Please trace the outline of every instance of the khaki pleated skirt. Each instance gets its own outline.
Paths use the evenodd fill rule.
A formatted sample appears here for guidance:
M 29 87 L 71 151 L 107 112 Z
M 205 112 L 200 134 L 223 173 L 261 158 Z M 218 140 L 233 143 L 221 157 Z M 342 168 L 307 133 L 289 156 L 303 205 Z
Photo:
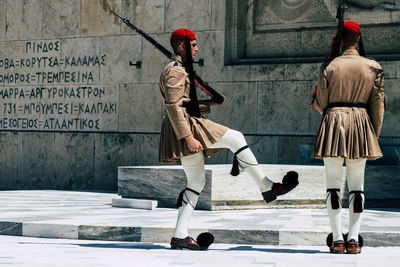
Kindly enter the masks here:
M 335 107 L 328 110 L 322 121 L 317 135 L 314 144 L 312 155 L 313 158 L 321 159 L 324 157 L 342 157 L 348 159 L 354 159 L 365 158 L 369 160 L 373 160 L 382 157 L 382 152 L 379 146 L 377 138 L 367 112 L 364 108 Z
M 172 163 L 174 164 L 179 163 L 181 157 L 193 154 L 188 148 L 185 139 L 178 140 L 168 117 L 166 116 L 163 120 L 160 136 L 159 149 L 159 163 Z M 192 117 L 186 116 L 194 136 L 202 145 L 206 149 L 202 151 L 206 157 L 208 157 L 222 149 L 207 149 L 210 145 L 215 143 L 222 138 L 228 129 L 227 127 L 213 122 L 209 119 Z

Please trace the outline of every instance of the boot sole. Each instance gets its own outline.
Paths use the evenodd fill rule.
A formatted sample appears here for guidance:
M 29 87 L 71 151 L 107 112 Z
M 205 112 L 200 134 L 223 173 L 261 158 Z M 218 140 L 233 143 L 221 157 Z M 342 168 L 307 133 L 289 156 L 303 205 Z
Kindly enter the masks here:
M 192 250 L 203 250 L 199 247 L 192 247 L 175 245 L 171 245 L 171 249 L 176 250 L 185 250 L 183 249 Z
M 263 199 L 268 203 L 271 202 L 275 200 L 276 200 L 277 196 L 283 195 L 289 192 L 295 188 L 299 184 L 298 182 L 295 186 L 288 188 L 271 197 L 267 199 Z
M 361 253 L 361 248 L 347 248 L 347 253 L 350 254 L 357 254 Z
M 330 251 L 331 253 L 340 254 L 344 254 L 345 252 L 345 248 L 343 247 L 344 248 L 339 247 L 333 248 L 331 246 Z

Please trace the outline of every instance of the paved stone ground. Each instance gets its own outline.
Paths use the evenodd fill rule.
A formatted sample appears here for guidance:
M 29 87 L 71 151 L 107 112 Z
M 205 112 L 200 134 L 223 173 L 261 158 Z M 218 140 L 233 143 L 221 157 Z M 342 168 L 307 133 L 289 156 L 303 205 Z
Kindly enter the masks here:
M 160 243 L 168 243 L 171 237 L 175 226 L 177 209 L 162 209 L 146 210 L 119 208 L 111 207 L 111 199 L 118 196 L 112 193 L 79 192 L 69 191 L 0 191 L 0 234 L 17 236 L 80 239 L 90 240 L 129 241 Z M 326 209 L 259 209 L 257 210 L 206 211 L 195 211 L 192 220 L 191 236 L 195 236 L 204 231 L 209 231 L 214 234 L 216 243 L 260 245 L 290 245 L 305 246 L 309 245 L 324 246 L 326 236 L 330 231 Z M 400 246 L 400 212 L 393 210 L 367 210 L 363 214 L 364 218 L 361 229 L 367 247 L 388 246 Z M 348 221 L 348 210 L 344 208 L 343 219 L 345 226 Z
M 399 266 L 400 260 L 400 247 L 380 247 L 376 248 L 368 247 L 363 248 L 362 254 L 356 255 L 346 254 L 342 255 L 330 254 L 326 247 L 316 246 L 287 246 L 215 244 L 207 251 L 182 251 L 170 250 L 167 243 L 156 243 L 101 241 L 54 239 L 7 236 L 0 236 L 0 266 L 56 267 L 61 266 L 69 267 L 80 266 L 131 266 L 138 267 L 155 266 L 159 267 L 166 266 L 227 266 L 231 267 L 260 266 L 279 267 L 293 266 L 297 267 L 302 266 L 322 266 L 326 267 L 333 266 L 349 267 L 361 266 L 365 267 L 384 266 Z

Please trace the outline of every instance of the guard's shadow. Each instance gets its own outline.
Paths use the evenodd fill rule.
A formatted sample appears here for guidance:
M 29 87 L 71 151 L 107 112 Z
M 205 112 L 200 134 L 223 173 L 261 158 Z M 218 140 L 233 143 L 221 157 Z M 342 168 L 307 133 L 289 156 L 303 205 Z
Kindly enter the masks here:
M 329 251 L 325 251 L 308 249 L 300 249 L 280 248 L 279 247 L 273 248 L 259 248 L 251 246 L 236 246 L 238 247 L 233 247 L 226 250 L 229 251 L 257 251 L 273 253 L 277 253 L 294 254 L 292 253 L 301 254 L 310 254 L 325 253 L 329 253 Z
M 215 248 L 214 249 L 212 245 L 207 251 L 257 251 L 269 253 L 277 253 L 294 254 L 292 253 L 301 254 L 309 254 L 326 253 L 330 252 L 326 251 L 307 249 L 301 249 L 279 248 L 280 247 L 272 248 L 261 248 L 250 246 L 245 246 L 241 245 L 243 246 L 238 246 L 225 249 L 223 248 Z M 96 244 L 73 244 L 75 245 L 83 247 L 97 248 L 116 249 L 129 249 L 152 250 L 171 250 L 169 246 L 164 246 L 156 244 L 148 243 L 142 243 L 138 244 L 132 243 L 114 243 L 110 244 L 106 243 L 98 243 Z
M 138 244 L 132 243 L 114 243 L 110 244 L 106 243 L 98 243 L 96 244 L 73 244 L 75 245 L 83 247 L 97 248 L 118 249 L 139 249 L 146 250 L 163 249 L 167 249 L 169 250 L 170 248 L 166 246 L 158 245 L 150 243 L 142 243 Z

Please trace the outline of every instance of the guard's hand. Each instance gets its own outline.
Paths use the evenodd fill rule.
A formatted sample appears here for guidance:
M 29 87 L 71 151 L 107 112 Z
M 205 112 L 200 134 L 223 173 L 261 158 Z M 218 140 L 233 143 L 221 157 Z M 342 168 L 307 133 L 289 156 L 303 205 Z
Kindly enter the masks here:
M 221 95 L 223 98 L 224 99 L 222 103 L 218 103 L 214 102 L 211 98 L 211 100 L 210 106 L 221 106 L 225 103 L 226 99 L 226 97 L 225 96 L 221 94 Z
M 191 152 L 201 152 L 203 150 L 203 146 L 202 145 L 198 140 L 194 138 L 193 134 L 186 137 L 185 138 L 186 142 L 188 147 Z

